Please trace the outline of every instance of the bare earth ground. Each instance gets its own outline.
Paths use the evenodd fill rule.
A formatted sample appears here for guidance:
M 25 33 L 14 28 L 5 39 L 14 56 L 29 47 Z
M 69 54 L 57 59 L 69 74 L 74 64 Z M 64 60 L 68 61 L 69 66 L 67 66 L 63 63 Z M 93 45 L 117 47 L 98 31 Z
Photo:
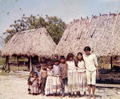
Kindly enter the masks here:
M 27 84 L 27 80 L 28 74 L 29 72 L 24 71 L 14 72 L 16 73 L 12 72 L 9 74 L 4 74 L 6 75 L 1 74 L 4 73 L 0 71 L 1 72 L 0 75 L 0 99 L 60 99 L 60 97 L 52 97 L 54 96 L 49 97 L 38 95 L 37 96 L 29 95 L 27 90 L 28 88 Z M 117 93 L 116 88 L 97 88 L 96 90 L 95 97 L 96 95 L 96 99 L 120 99 L 120 95 Z M 73 97 L 72 99 L 87 99 L 88 95 L 88 91 L 87 93 L 87 97 L 75 97 L 77 98 Z M 69 97 L 67 96 L 62 99 L 68 99 Z

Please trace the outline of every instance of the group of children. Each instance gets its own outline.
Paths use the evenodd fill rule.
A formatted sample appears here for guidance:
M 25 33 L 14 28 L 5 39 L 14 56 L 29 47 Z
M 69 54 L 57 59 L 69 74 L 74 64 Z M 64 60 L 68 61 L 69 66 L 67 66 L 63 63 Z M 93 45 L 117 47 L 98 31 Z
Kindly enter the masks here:
M 75 61 L 74 59 L 74 55 L 71 53 L 70 52 L 67 56 L 67 60 L 64 56 L 60 56 L 60 59 L 57 59 L 57 58 L 50 62 L 50 61 L 47 63 L 42 63 L 39 65 L 37 65 L 34 71 L 31 71 L 29 76 L 28 81 L 29 89 L 28 87 L 29 94 L 37 95 L 40 94 L 48 96 L 54 95 L 52 96 L 57 96 L 61 95 L 63 98 L 65 95 L 65 86 L 67 87 L 67 91 L 69 96 L 72 97 L 70 96 L 76 95 L 81 96 L 81 92 L 84 92 L 84 95 L 86 95 L 86 86 L 87 82 L 86 77 L 86 71 L 85 64 L 83 58 L 83 56 L 81 52 L 80 51 L 77 55 L 77 59 Z

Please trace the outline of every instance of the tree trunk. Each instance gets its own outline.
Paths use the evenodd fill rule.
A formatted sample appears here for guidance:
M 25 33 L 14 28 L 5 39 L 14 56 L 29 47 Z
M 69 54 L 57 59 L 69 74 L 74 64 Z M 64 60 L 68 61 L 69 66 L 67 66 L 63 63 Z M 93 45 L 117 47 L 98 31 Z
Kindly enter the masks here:
M 19 71 L 19 59 L 17 55 L 17 71 Z
M 5 71 L 10 71 L 9 60 L 9 56 L 6 56 L 5 67 Z

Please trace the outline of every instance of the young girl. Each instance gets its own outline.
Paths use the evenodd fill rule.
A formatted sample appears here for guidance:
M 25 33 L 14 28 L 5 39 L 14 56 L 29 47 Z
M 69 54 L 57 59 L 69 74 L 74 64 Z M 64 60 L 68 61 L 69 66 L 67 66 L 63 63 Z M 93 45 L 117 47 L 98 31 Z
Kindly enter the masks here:
M 47 95 L 48 96 L 53 94 L 53 87 L 52 89 L 53 85 L 53 64 L 52 63 L 48 63 L 47 66 L 48 66 L 47 71 L 47 79 L 45 89 L 45 95 Z
M 68 66 L 68 91 L 70 98 L 72 94 L 73 95 L 77 93 L 76 92 L 78 91 L 77 76 L 77 73 L 74 59 L 74 55 L 71 53 L 70 52 L 67 56 L 67 62 L 66 62 Z
M 33 71 L 31 71 L 29 75 L 28 82 L 28 89 L 30 95 L 31 93 L 31 89 L 32 83 L 31 79 L 33 76 Z
M 77 67 L 78 76 L 78 80 L 79 86 L 78 84 L 79 92 L 78 94 L 81 96 L 81 94 L 79 93 L 84 92 L 84 97 L 86 94 L 86 83 L 87 85 L 86 74 L 85 63 L 83 59 L 83 55 L 80 51 L 77 55 L 77 58 L 76 65 L 78 68 Z
M 59 60 L 57 59 L 54 60 L 53 71 L 53 75 L 54 73 L 53 80 L 53 90 L 54 96 L 59 95 L 60 94 L 61 86 L 60 80 L 59 76 L 60 76 L 59 64 Z
M 32 88 L 31 91 L 33 95 L 37 95 L 39 92 L 39 87 L 38 89 L 39 84 L 39 80 L 36 72 L 33 72 L 32 84 Z

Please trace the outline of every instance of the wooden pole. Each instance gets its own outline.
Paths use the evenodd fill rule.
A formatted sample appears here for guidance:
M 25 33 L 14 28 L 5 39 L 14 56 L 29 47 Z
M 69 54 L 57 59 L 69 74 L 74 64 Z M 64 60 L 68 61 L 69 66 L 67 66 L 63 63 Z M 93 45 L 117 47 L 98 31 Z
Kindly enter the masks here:
M 19 71 L 19 59 L 17 55 L 17 71 Z
M 9 56 L 6 56 L 5 69 L 5 71 L 10 71 L 9 60 Z
M 32 65 L 32 56 L 30 56 L 30 71 L 32 71 L 33 70 Z
M 111 71 L 113 69 L 112 64 L 113 64 L 112 61 L 112 55 L 110 60 L 111 66 Z

